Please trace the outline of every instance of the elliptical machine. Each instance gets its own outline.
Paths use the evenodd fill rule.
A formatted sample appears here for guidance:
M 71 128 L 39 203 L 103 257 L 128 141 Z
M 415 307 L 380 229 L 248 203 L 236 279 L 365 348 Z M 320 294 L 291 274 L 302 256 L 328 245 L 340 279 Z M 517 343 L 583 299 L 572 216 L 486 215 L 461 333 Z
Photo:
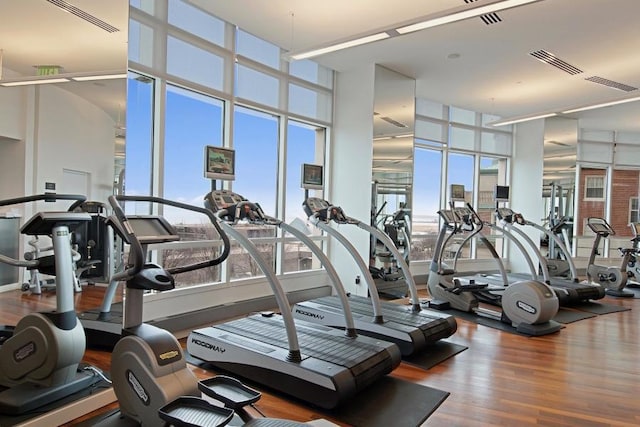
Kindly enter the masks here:
M 631 240 L 632 244 L 632 248 L 619 248 L 623 257 L 621 268 L 622 270 L 626 271 L 628 279 L 626 287 L 635 289 L 640 288 L 640 262 L 638 262 L 638 255 L 640 251 L 639 245 L 640 241 L 640 222 L 634 222 L 629 224 L 634 236 Z
M 0 413 L 13 415 L 25 413 L 75 393 L 99 382 L 101 377 L 88 370 L 78 370 L 85 350 L 85 335 L 74 308 L 72 253 L 70 242 L 70 232 L 90 219 L 89 214 L 64 211 L 60 212 L 38 212 L 22 226 L 20 233 L 33 236 L 51 236 L 53 243 L 53 257 L 57 287 L 56 294 L 56 310 L 52 312 L 31 313 L 22 318 L 16 326 L 13 335 L 0 346 L 0 385 L 5 388 L 0 393 Z M 43 194 L 0 201 L 0 207 L 35 201 L 85 200 L 84 196 L 57 194 Z M 0 255 L 0 261 L 15 266 L 37 268 L 42 259 L 23 261 Z
M 176 287 L 173 275 L 217 265 L 226 259 L 230 250 L 230 241 L 220 227 L 214 215 L 206 209 L 155 197 L 139 196 L 109 196 L 114 215 L 109 218 L 109 223 L 125 242 L 130 245 L 129 264 L 124 271 L 115 275 L 112 279 L 126 281 L 124 320 L 122 336 L 113 349 L 111 367 L 113 388 L 120 405 L 121 414 L 143 427 L 163 425 L 182 426 L 223 426 L 231 421 L 235 409 L 245 419 L 244 406 L 251 404 L 261 398 L 259 393 L 227 377 L 216 377 L 199 382 L 193 373 L 187 366 L 183 351 L 177 339 L 168 331 L 142 322 L 143 295 L 146 290 L 166 291 Z M 161 204 L 200 213 L 207 216 L 215 228 L 223 243 L 223 250 L 215 259 L 166 269 L 146 261 L 148 245 L 180 240 L 176 231 L 163 217 L 147 215 L 143 216 L 126 216 L 118 201 L 140 201 Z M 303 424 L 290 421 L 263 418 L 250 421 L 249 426 L 299 426 Z M 215 406 L 200 397 L 202 393 L 224 403 L 225 407 Z M 120 418 L 110 418 L 97 425 L 121 425 Z
M 502 293 L 501 302 L 502 313 L 480 307 L 478 298 L 474 295 L 474 291 L 480 291 L 488 288 L 488 283 L 475 283 L 463 284 L 455 277 L 456 271 L 447 267 L 442 260 L 444 249 L 452 236 L 464 230 L 475 234 L 480 233 L 484 224 L 471 205 L 467 203 L 467 208 L 471 215 L 467 218 L 457 218 L 453 210 L 443 210 L 437 211 L 443 222 L 436 244 L 427 283 L 428 289 L 433 299 L 429 304 L 430 308 L 441 309 L 451 308 L 500 321 L 511 325 L 519 332 L 527 335 L 538 336 L 556 332 L 561 329 L 561 325 L 552 320 L 559 308 L 559 303 L 556 295 L 548 285 L 537 281 L 529 280 L 514 283 L 506 287 Z
M 595 258 L 598 253 L 598 248 L 602 238 L 608 238 L 616 233 L 604 218 L 590 217 L 587 220 L 587 225 L 596 235 L 592 246 L 587 269 L 587 277 L 589 282 L 594 282 L 605 288 L 605 294 L 616 297 L 634 297 L 634 293 L 624 290 L 627 283 L 628 276 L 624 269 L 619 267 L 600 265 L 595 263 Z M 627 264 L 623 260 L 623 265 Z

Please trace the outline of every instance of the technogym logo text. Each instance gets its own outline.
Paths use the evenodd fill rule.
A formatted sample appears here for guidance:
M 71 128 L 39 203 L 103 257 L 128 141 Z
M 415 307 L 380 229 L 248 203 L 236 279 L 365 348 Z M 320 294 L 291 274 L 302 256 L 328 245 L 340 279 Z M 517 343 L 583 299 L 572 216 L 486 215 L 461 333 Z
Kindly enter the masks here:
M 226 352 L 226 349 L 212 344 L 204 341 L 193 338 L 191 342 L 197 345 L 205 348 L 210 350 L 222 353 Z
M 520 300 L 516 302 L 517 307 L 526 312 L 532 314 L 536 314 L 537 310 L 532 306 Z
M 319 314 L 310 312 L 296 308 L 296 313 L 309 317 L 315 318 L 321 320 L 325 319 L 324 318 L 324 315 Z
M 130 386 L 145 406 L 148 406 L 150 403 L 149 395 L 139 381 L 135 376 L 131 370 L 127 370 L 126 375 L 127 373 L 127 380 Z

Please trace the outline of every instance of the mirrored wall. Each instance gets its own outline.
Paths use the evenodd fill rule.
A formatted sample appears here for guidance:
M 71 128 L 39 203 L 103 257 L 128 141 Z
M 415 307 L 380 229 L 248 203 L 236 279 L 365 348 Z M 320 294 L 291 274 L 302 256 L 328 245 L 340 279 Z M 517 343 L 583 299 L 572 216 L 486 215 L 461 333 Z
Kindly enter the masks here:
M 395 236 L 394 229 L 399 225 L 406 228 L 406 234 L 410 236 L 410 224 L 411 200 L 413 188 L 415 110 L 415 80 L 377 64 L 375 70 L 373 133 L 372 188 L 372 223 Z

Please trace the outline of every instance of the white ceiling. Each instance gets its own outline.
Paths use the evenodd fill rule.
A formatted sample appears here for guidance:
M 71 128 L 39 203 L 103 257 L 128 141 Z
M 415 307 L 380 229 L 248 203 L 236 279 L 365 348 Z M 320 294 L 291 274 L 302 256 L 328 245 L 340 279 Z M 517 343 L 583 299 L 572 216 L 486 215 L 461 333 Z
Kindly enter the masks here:
M 475 18 L 321 56 L 313 59 L 340 72 L 366 64 L 377 63 L 417 79 L 417 96 L 468 109 L 510 117 L 556 111 L 640 94 L 638 90 L 628 93 L 583 80 L 587 77 L 597 76 L 640 88 L 640 55 L 637 50 L 640 39 L 640 0 L 544 0 L 536 3 L 498 12 L 502 22 L 488 26 Z M 329 44 L 334 41 L 388 27 L 398 23 L 465 5 L 464 0 L 398 0 L 390 1 L 360 0 L 325 0 L 318 2 L 303 0 L 244 0 L 224 1 L 190 0 L 196 5 L 260 37 L 293 51 Z M 569 115 L 580 120 L 581 128 L 629 131 L 640 131 L 640 101 L 631 104 Z M 529 53 L 543 48 L 585 72 L 578 75 L 572 75 L 534 59 Z M 447 59 L 452 54 L 458 55 L 458 59 Z
M 63 73 L 98 72 L 117 70 L 124 74 L 127 66 L 128 13 L 128 0 L 68 0 L 69 3 L 120 30 L 110 33 L 74 15 L 63 10 L 44 0 L 0 0 L 0 48 L 3 52 L 3 79 L 35 75 L 37 65 L 60 65 Z M 123 122 L 126 99 L 126 85 L 124 80 L 105 80 L 90 82 L 74 82 L 62 83 L 57 85 L 89 100 L 105 110 L 117 122 Z
M 475 18 L 313 58 L 338 72 L 375 63 L 415 78 L 417 96 L 468 109 L 509 117 L 563 110 L 584 105 L 640 95 L 640 90 L 625 92 L 587 81 L 586 77 L 596 76 L 640 88 L 640 25 L 636 22 L 640 12 L 640 0 L 542 0 L 532 4 L 498 12 L 501 22 L 489 26 Z M 61 65 L 64 72 L 125 70 L 127 52 L 128 0 L 67 0 L 73 5 L 121 30 L 109 33 L 43 0 L 0 0 L 0 47 L 3 51 L 3 78 L 34 74 L 34 65 Z M 381 29 L 453 8 L 468 7 L 464 0 L 397 0 L 384 2 L 376 0 L 324 0 L 320 2 L 305 0 L 237 0 L 231 1 L 185 0 L 288 50 L 297 51 Z M 640 102 L 568 115 L 578 120 L 580 128 L 640 132 Z M 103 108 L 118 122 L 123 123 L 127 89 L 122 81 L 67 83 L 59 85 L 90 100 Z M 529 53 L 543 49 L 585 72 L 571 75 L 534 59 Z M 545 151 L 555 153 L 566 146 L 545 147 Z M 563 136 L 558 135 L 549 139 L 558 140 Z M 486 0 L 476 0 L 476 6 Z

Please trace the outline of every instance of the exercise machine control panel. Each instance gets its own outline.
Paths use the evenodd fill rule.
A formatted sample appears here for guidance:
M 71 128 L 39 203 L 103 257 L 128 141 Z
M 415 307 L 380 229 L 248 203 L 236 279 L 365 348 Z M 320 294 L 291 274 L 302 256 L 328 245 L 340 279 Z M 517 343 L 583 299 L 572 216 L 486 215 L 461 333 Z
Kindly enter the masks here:
M 615 231 L 611 227 L 604 219 L 600 218 L 588 218 L 587 223 L 588 227 L 596 234 L 601 236 L 606 237 L 610 235 L 615 235 Z
M 340 207 L 331 205 L 328 201 L 314 197 L 309 197 L 303 203 L 303 208 L 307 216 L 310 217 L 314 216 L 318 219 L 324 222 L 328 222 L 332 220 L 338 223 L 345 223 L 349 222 L 348 218 Z
M 265 216 L 260 206 L 256 203 L 252 203 L 242 196 L 229 190 L 215 190 L 205 195 L 205 206 L 214 212 L 223 220 L 229 222 L 235 222 L 243 220 L 254 223 L 260 223 L 265 221 Z
M 458 222 L 456 216 L 452 210 L 441 210 L 437 212 L 442 218 L 445 222 L 447 226 L 448 225 L 454 224 Z
M 515 213 L 512 209 L 508 208 L 497 208 L 496 211 L 496 215 L 498 219 L 507 223 L 513 224 L 515 223 L 521 225 L 526 225 L 526 221 L 522 215 L 518 213 Z

